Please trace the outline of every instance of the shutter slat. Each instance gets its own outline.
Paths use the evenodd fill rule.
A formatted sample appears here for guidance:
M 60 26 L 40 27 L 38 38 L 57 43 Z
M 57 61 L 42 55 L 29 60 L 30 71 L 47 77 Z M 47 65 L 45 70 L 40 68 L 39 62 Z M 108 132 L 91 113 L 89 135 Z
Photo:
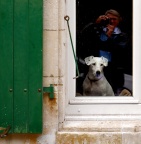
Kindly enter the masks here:
M 7 127 L 9 124 L 11 127 L 11 131 L 12 133 L 13 117 L 13 0 L 1 0 L 0 3 L 0 127 Z
M 28 131 L 28 110 L 29 106 L 28 105 L 28 96 L 29 92 L 28 81 L 29 61 L 29 34 L 28 15 L 28 0 L 15 0 L 14 3 L 14 132 L 17 133 L 27 133 Z
M 30 133 L 34 133 L 36 132 L 40 133 L 42 130 L 42 104 L 38 104 L 38 103 L 42 103 L 42 8 L 42 0 L 29 0 L 29 36 L 30 34 L 29 43 L 29 47 L 30 59 L 29 64 L 30 62 L 31 67 L 29 67 L 29 90 L 30 88 L 29 95 L 29 114 L 30 112 L 29 119 L 29 129 Z M 35 30 L 36 28 L 36 32 Z M 41 92 L 40 90 L 41 88 Z M 36 118 L 36 122 L 35 120 Z

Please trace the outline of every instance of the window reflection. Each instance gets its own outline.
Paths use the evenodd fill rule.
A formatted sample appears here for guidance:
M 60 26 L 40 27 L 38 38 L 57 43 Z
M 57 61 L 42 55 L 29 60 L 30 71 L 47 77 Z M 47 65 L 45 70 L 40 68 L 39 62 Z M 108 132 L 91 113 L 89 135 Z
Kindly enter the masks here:
M 112 91 L 114 94 L 114 96 L 132 96 L 132 0 L 125 0 L 126 3 L 128 3 L 126 9 L 121 6 L 122 2 L 123 1 L 117 0 L 112 1 L 108 0 L 98 0 L 94 6 L 93 1 L 76 0 L 76 56 L 77 54 L 79 72 L 81 73 L 79 78 L 76 79 L 76 95 L 99 96 L 113 96 Z M 106 66 L 106 61 L 109 61 Z

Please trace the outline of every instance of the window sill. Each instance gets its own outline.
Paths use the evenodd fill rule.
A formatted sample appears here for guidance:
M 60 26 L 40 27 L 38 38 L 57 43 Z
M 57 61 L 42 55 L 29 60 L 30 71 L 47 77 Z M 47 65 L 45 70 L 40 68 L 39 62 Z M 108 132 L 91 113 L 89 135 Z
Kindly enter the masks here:
M 62 124 L 60 124 L 60 126 L 59 131 L 62 132 L 141 132 L 141 121 L 139 120 L 121 120 L 117 121 L 111 120 L 100 120 L 98 121 L 66 121 Z

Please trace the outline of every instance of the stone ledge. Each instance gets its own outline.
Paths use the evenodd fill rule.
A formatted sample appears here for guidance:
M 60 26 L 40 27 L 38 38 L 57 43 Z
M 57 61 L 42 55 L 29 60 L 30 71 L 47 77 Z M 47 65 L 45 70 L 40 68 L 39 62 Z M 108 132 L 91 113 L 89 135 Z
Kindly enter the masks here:
M 65 121 L 65 122 L 60 124 L 59 129 L 59 131 L 66 132 L 136 132 L 134 133 L 139 132 L 141 132 L 141 121 Z
M 141 140 L 141 134 L 140 132 L 136 133 L 132 133 L 114 132 L 58 132 L 57 135 L 56 140 L 57 144 L 140 144 Z

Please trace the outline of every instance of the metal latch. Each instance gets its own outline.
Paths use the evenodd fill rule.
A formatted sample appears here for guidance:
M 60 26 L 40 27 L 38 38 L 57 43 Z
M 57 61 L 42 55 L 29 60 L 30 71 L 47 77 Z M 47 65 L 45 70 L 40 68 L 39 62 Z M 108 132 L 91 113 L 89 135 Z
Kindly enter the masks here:
M 0 127 L 0 131 L 4 131 L 0 134 L 0 138 L 3 138 L 7 136 L 9 131 L 11 127 L 9 126 L 6 128 Z
M 54 88 L 52 84 L 51 83 L 49 87 L 43 87 L 43 92 L 46 93 L 46 92 L 49 93 L 49 98 L 52 99 L 54 98 Z

